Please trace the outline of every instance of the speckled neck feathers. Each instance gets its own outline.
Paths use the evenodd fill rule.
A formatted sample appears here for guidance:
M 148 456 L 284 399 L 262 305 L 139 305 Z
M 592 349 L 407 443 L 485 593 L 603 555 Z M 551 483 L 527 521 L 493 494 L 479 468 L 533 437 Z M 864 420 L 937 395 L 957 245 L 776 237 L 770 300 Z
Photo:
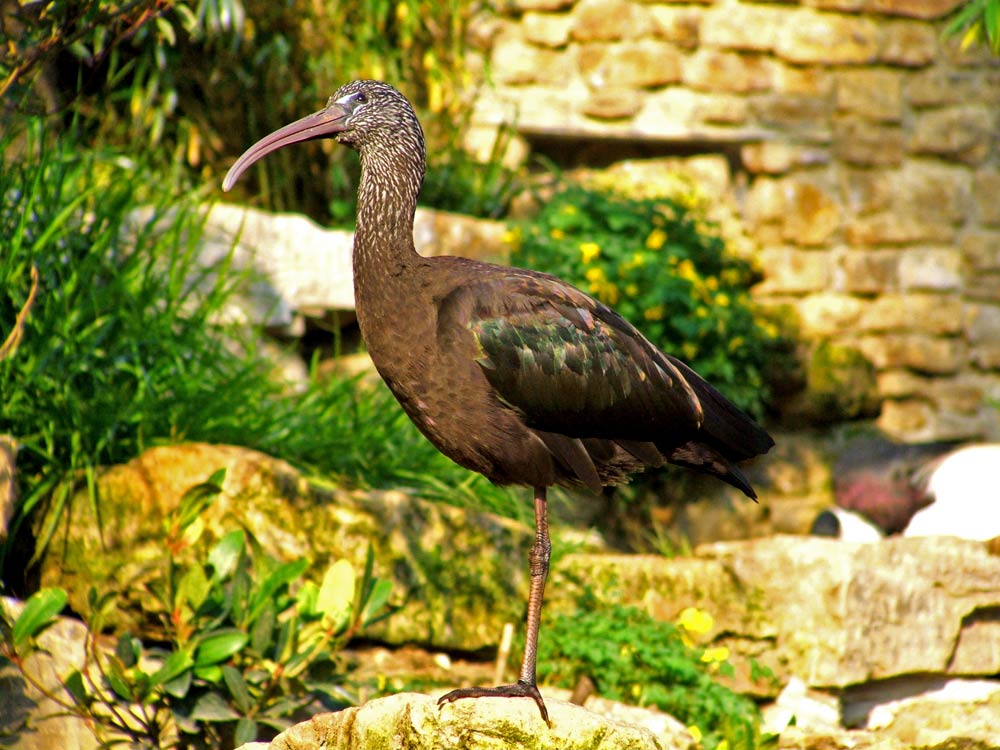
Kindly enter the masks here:
M 399 275 L 402 269 L 419 258 L 413 244 L 413 220 L 417 199 L 425 171 L 425 148 L 422 130 L 412 109 L 407 105 L 384 113 L 386 121 L 365 140 L 355 145 L 361 160 L 362 173 L 358 196 L 358 207 L 353 260 L 357 303 L 360 308 L 384 286 L 387 279 Z

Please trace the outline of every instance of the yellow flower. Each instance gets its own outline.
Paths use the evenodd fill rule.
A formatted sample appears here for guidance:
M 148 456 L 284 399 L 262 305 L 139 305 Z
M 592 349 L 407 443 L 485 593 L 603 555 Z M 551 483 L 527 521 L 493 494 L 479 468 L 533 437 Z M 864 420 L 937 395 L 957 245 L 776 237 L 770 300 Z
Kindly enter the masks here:
M 633 283 L 628 283 L 625 288 L 625 294 L 630 297 L 638 296 L 639 292 L 639 288 L 637 284 Z
M 691 736 L 695 742 L 700 744 L 703 736 L 701 731 L 699 727 L 695 725 L 691 725 L 686 728 Z
M 663 319 L 664 315 L 664 309 L 662 305 L 658 305 L 644 310 L 644 316 L 646 320 L 653 321 L 658 321 Z
M 509 245 L 518 246 L 520 245 L 521 237 L 521 231 L 520 227 L 516 227 L 513 229 L 509 229 L 505 231 L 502 237 L 502 242 Z
M 720 663 L 728 660 L 731 651 L 725 646 L 716 646 L 705 649 L 701 657 L 701 661 L 707 663 Z
M 606 281 L 606 277 L 604 269 L 599 267 L 594 267 L 586 269 L 585 278 L 593 284 L 599 284 L 602 282 Z
M 697 635 L 703 635 L 709 632 L 714 626 L 714 619 L 708 612 L 694 607 L 687 607 L 681 612 L 677 621 L 678 626 L 691 633 Z
M 630 269 L 639 268 L 645 265 L 646 261 L 646 255 L 642 252 L 634 252 L 632 256 L 628 265 Z
M 696 308 L 695 313 L 696 317 L 700 319 L 705 319 L 709 317 L 709 310 L 705 307 L 700 305 Z
M 564 231 L 558 228 L 554 228 L 550 230 L 550 237 L 553 239 L 564 239 L 565 235 Z
M 599 244 L 592 242 L 584 242 L 579 245 L 579 250 L 580 250 L 583 263 L 589 264 L 599 256 L 601 250 Z
M 561 207 L 561 212 L 566 215 L 574 215 L 578 212 L 575 206 L 570 204 L 566 204 Z
M 740 349 L 744 344 L 744 338 L 740 336 L 736 336 L 730 339 L 727 346 L 730 352 L 734 352 Z
M 694 359 L 698 353 L 698 349 L 696 345 L 690 342 L 685 342 L 682 346 L 682 350 L 683 354 L 686 359 Z
M 722 307 L 727 307 L 730 303 L 730 298 L 728 294 L 723 292 L 716 295 L 715 300 L 716 304 Z
M 708 289 L 713 292 L 718 289 L 718 281 L 717 277 L 713 276 L 706 277 L 705 283 Z
M 694 282 L 698 277 L 697 272 L 691 260 L 689 259 L 684 259 L 677 265 L 677 274 L 682 278 Z
M 654 228 L 647 238 L 646 237 L 645 246 L 650 250 L 659 250 L 665 243 L 667 239 L 666 233 L 661 228 Z

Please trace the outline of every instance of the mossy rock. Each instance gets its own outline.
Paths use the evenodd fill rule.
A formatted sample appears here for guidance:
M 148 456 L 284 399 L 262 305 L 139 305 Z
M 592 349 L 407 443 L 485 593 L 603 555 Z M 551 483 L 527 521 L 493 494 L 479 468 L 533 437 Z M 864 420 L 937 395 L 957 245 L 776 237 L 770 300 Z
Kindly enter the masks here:
M 851 347 L 825 340 L 811 345 L 801 357 L 802 389 L 775 404 L 785 422 L 797 425 L 827 424 L 876 416 L 880 406 L 876 368 L 861 352 Z
M 360 573 L 370 544 L 374 552 L 374 574 L 393 581 L 391 603 L 404 606 L 368 634 L 391 643 L 418 642 L 441 648 L 482 649 L 496 644 L 504 623 L 522 620 L 528 581 L 527 551 L 532 541 L 532 530 L 514 521 L 415 498 L 401 491 L 355 492 L 316 486 L 285 462 L 245 448 L 196 444 L 152 448 L 132 462 L 104 470 L 98 480 L 99 502 L 95 506 L 85 489 L 72 496 L 56 517 L 38 519 L 38 528 L 52 522 L 57 530 L 41 561 L 41 585 L 67 588 L 73 609 L 86 613 L 88 588 L 117 593 L 119 605 L 108 624 L 137 633 L 153 633 L 163 612 L 156 611 L 148 589 L 165 556 L 163 518 L 178 505 L 184 493 L 222 467 L 227 469 L 223 493 L 204 514 L 206 533 L 214 539 L 240 527 L 250 531 L 267 553 L 283 561 L 306 556 L 312 563 L 307 575 L 316 581 L 335 559 L 348 559 Z

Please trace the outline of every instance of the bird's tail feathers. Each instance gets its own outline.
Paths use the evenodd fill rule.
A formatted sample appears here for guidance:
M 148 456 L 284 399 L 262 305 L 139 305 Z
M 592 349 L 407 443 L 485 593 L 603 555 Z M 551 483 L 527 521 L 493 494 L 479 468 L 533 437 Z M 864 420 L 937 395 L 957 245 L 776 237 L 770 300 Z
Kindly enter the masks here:
M 668 453 L 668 459 L 670 463 L 713 475 L 741 491 L 750 498 L 756 501 L 757 495 L 746 476 L 731 460 L 714 449 L 702 443 L 695 441 L 690 441 Z
M 768 433 L 748 415 L 684 363 L 672 358 L 672 362 L 682 373 L 701 403 L 703 414 L 701 429 L 707 439 L 723 451 L 726 457 L 734 461 L 745 460 L 767 452 L 774 445 L 774 441 Z

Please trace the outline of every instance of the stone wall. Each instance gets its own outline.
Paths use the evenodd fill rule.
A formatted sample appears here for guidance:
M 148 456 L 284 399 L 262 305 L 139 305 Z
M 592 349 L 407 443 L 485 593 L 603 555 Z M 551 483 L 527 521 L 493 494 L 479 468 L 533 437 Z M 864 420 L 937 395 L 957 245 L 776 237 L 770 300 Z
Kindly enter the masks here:
M 877 367 L 881 409 L 878 424 L 898 439 L 1000 437 L 1000 416 L 987 400 L 1000 398 L 1000 160 L 997 143 L 1000 66 L 985 50 L 963 51 L 940 36 L 946 17 L 961 0 L 835 0 L 644 2 L 637 0 L 511 0 L 500 14 L 489 43 L 491 87 L 485 87 L 477 102 L 475 121 L 481 129 L 512 121 L 527 144 L 597 142 L 654 146 L 659 153 L 718 154 L 727 170 L 723 197 L 733 202 L 758 247 L 766 279 L 755 292 L 762 301 L 792 304 L 799 314 L 804 335 L 857 348 Z

